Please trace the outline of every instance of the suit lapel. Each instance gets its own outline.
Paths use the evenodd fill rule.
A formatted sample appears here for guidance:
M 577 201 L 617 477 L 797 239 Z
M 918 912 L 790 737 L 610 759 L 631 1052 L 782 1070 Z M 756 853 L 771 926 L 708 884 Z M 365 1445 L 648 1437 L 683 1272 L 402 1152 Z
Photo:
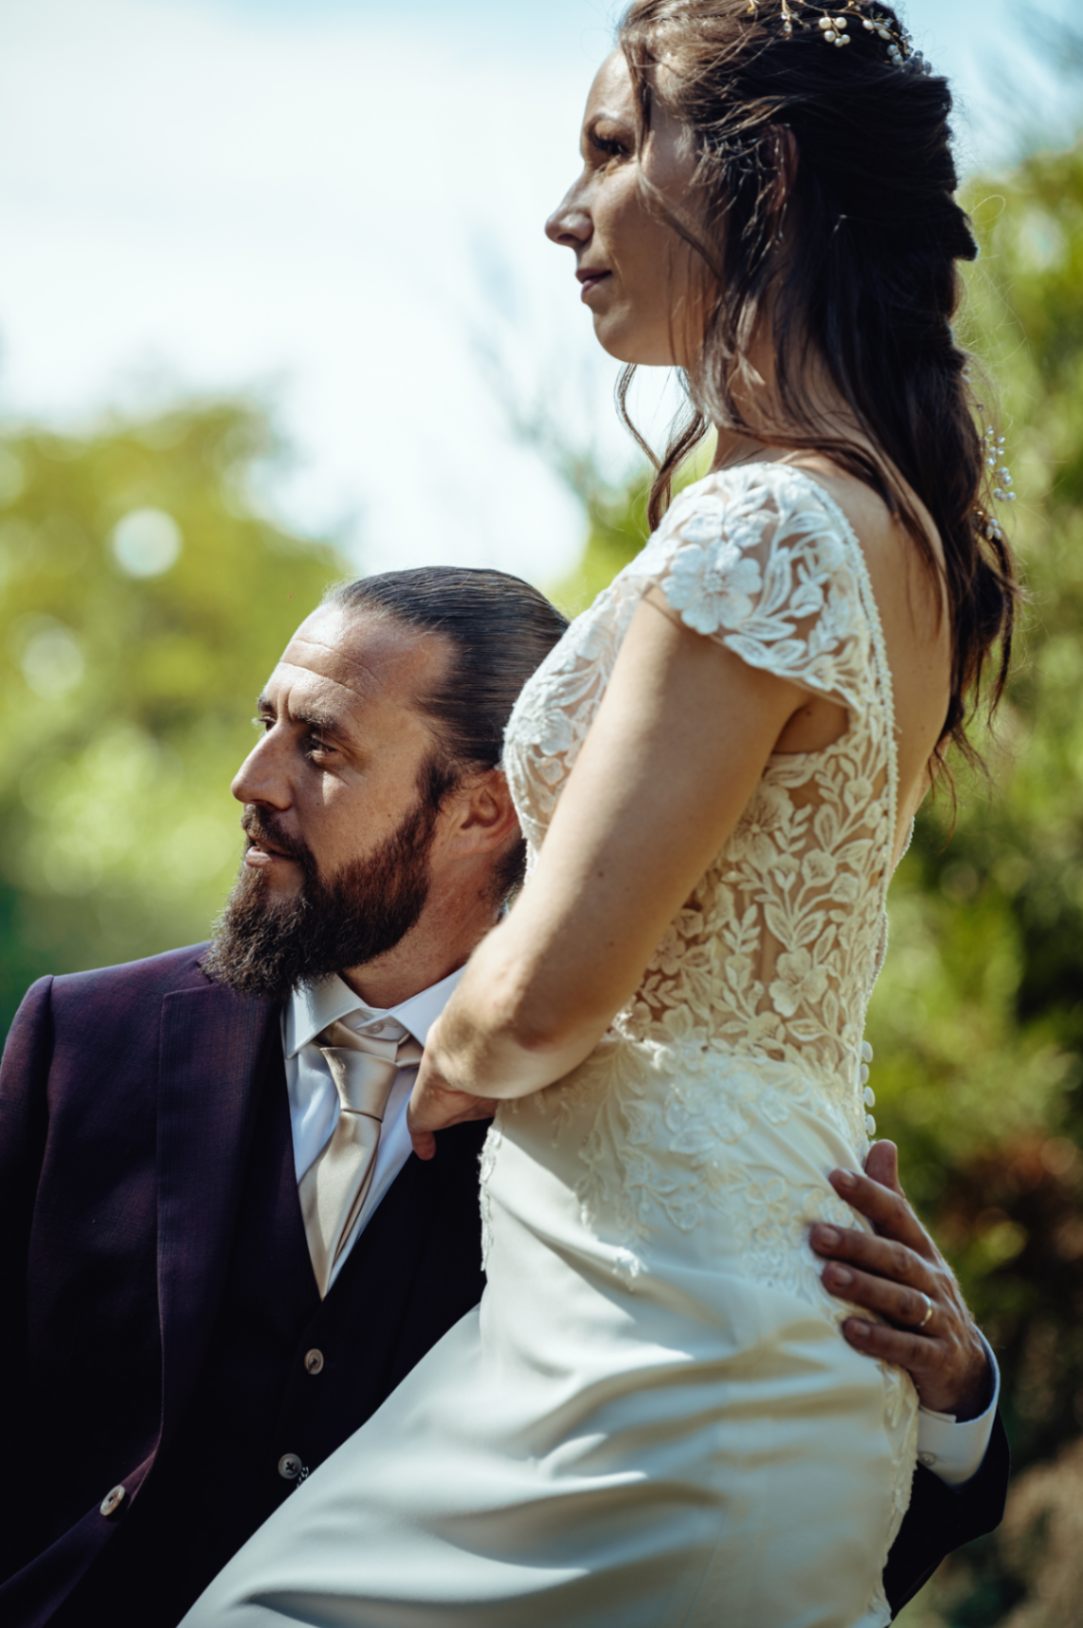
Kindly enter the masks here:
M 220 985 L 167 994 L 162 1004 L 157 1133 L 159 1311 L 162 1352 L 162 1431 L 166 1430 L 182 1397 L 198 1370 L 213 1324 L 234 1233 L 234 1220 L 260 1091 L 285 1089 L 276 1003 L 238 997 Z

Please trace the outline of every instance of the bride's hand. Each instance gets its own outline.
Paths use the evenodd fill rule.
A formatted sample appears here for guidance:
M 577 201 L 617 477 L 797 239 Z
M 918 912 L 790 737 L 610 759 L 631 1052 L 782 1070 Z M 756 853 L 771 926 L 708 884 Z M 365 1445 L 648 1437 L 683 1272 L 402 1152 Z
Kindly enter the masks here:
M 407 1121 L 414 1151 L 421 1160 L 431 1160 L 436 1154 L 436 1132 L 459 1123 L 492 1117 L 498 1105 L 497 1100 L 477 1096 L 451 1086 L 442 1078 L 437 1065 L 426 1052 L 422 1059 L 408 1106 Z

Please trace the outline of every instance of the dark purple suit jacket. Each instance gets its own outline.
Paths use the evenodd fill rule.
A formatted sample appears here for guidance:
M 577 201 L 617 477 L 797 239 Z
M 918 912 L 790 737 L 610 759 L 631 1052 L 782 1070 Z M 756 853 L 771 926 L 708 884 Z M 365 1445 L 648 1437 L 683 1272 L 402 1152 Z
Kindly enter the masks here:
M 203 975 L 198 946 L 129 965 L 41 981 L 28 993 L 12 1026 L 0 1073 L 0 1417 L 11 1472 L 0 1522 L 0 1622 L 7 1628 L 35 1628 L 48 1622 L 125 1521 L 159 1455 L 184 1427 L 216 1322 L 260 1092 L 285 1091 L 278 1004 L 236 995 Z M 388 1389 L 477 1300 L 481 1285 L 476 1173 L 483 1124 L 456 1127 L 431 1165 L 410 1159 L 371 1225 L 366 1282 L 382 1313 L 364 1337 L 341 1429 L 345 1436 L 382 1401 Z
M 43 1626 L 87 1571 L 136 1497 L 162 1446 L 183 1423 L 185 1404 L 200 1373 L 224 1275 L 257 1092 L 282 1085 L 278 1005 L 233 994 L 202 974 L 198 946 L 125 966 L 41 981 L 29 992 L 13 1025 L 0 1072 L 0 1390 L 9 1497 L 0 1521 L 0 1620 L 9 1628 Z M 403 1296 L 399 1330 L 410 1324 L 410 1361 L 449 1327 L 448 1296 L 477 1294 L 477 1262 L 460 1243 L 453 1215 L 472 1203 L 470 1181 L 459 1180 L 409 1209 L 417 1224 L 395 1232 L 396 1261 L 387 1292 Z M 965 1490 L 953 1493 L 923 1469 L 888 1570 L 889 1597 L 898 1609 L 950 1550 L 998 1523 L 1007 1479 L 1007 1447 L 1000 1427 L 985 1464 Z M 397 1182 L 443 1182 L 465 1158 L 473 1166 L 480 1126 L 428 1167 L 411 1162 Z M 117 1485 L 125 1489 L 118 1505 L 106 1495 Z

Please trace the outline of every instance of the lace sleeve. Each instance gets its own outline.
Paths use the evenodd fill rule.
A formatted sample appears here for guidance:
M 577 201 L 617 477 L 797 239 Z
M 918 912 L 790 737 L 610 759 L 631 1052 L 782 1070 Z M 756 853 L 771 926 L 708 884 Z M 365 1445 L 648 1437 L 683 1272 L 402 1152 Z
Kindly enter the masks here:
M 804 688 L 862 712 L 868 697 L 872 650 L 860 579 L 863 562 L 853 556 L 858 547 L 821 487 L 801 470 L 778 464 L 761 464 L 712 475 L 688 488 L 673 504 L 647 555 L 653 555 L 646 585 L 659 587 L 672 611 L 691 629 L 719 640 L 752 666 L 770 671 Z

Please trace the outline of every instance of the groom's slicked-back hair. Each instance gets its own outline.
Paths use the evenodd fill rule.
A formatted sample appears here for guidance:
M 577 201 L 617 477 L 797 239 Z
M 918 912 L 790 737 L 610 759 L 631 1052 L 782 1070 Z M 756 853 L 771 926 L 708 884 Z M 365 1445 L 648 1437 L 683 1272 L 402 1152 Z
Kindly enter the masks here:
M 410 627 L 446 638 L 455 654 L 439 692 L 418 698 L 423 711 L 438 725 L 440 755 L 429 767 L 426 794 L 437 803 L 462 772 L 496 767 L 501 761 L 504 729 L 521 688 L 565 630 L 567 619 L 537 590 L 513 575 L 490 569 L 435 566 L 376 574 L 332 589 L 327 600 L 348 610 L 381 612 Z M 521 846 L 501 869 L 501 881 L 511 888 L 522 874 Z

